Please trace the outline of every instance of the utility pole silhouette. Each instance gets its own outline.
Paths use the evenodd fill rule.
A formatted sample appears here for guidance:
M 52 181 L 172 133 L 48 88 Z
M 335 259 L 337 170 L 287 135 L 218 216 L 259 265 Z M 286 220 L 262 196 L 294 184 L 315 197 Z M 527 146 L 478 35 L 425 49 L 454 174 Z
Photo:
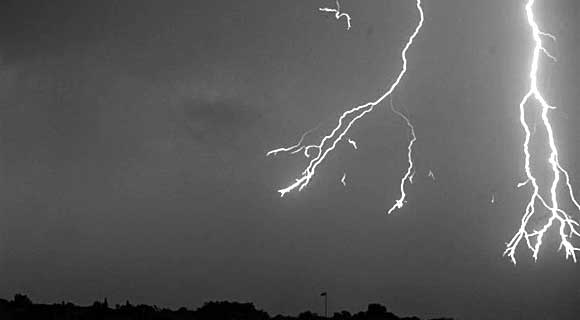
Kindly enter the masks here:
M 327 303 L 327 292 L 323 292 L 319 295 L 324 297 L 324 314 L 325 318 L 328 318 L 328 315 L 327 310 L 328 312 Z

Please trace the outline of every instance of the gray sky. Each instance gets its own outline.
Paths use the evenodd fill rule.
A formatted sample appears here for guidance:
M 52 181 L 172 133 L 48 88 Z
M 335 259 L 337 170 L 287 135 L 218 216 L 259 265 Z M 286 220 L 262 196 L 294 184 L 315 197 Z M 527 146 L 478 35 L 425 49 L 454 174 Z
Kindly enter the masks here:
M 328 158 L 306 190 L 280 198 L 276 190 L 294 180 L 307 164 L 302 157 L 265 158 L 266 150 L 295 142 L 303 132 L 323 122 L 313 139 L 332 127 L 341 111 L 377 97 L 390 84 L 400 67 L 399 52 L 418 19 L 413 0 L 342 1 L 342 8 L 352 15 L 352 30 L 345 31 L 344 23 L 316 11 L 319 6 L 334 6 L 334 1 L 133 1 L 80 2 L 71 1 L 4 1 L 0 6 L 0 296 L 7 297 L 22 291 L 38 302 L 65 300 L 85 304 L 107 296 L 110 301 L 196 307 L 207 300 L 248 300 L 271 313 L 295 314 L 306 309 L 321 312 L 320 291 L 328 291 L 330 310 L 360 310 L 372 301 L 382 303 L 395 313 L 428 316 L 446 315 L 469 319 L 521 318 L 530 319 L 571 319 L 580 312 L 580 268 L 557 251 L 557 238 L 549 235 L 536 264 L 522 246 L 516 268 L 501 253 L 517 228 L 528 193 L 514 187 L 522 178 L 522 132 L 518 120 L 518 102 L 526 90 L 531 44 L 521 1 L 473 1 L 451 0 L 425 1 L 426 24 L 408 53 L 410 69 L 394 95 L 394 104 L 408 111 L 417 131 L 415 183 L 408 187 L 408 204 L 391 216 L 384 213 L 398 197 L 398 183 L 406 164 L 407 128 L 384 104 L 354 127 L 348 135 L 358 143 L 358 150 L 343 142 Z M 552 112 L 562 160 L 575 181 L 580 180 L 575 161 L 580 154 L 579 108 L 580 3 L 572 0 L 537 1 L 536 11 L 543 28 L 559 38 L 549 49 L 558 57 L 557 65 L 544 60 L 541 83 L 549 100 L 560 108 Z M 347 187 L 339 182 L 346 171 Z M 426 176 L 432 169 L 436 183 Z M 488 203 L 493 192 L 497 203 Z

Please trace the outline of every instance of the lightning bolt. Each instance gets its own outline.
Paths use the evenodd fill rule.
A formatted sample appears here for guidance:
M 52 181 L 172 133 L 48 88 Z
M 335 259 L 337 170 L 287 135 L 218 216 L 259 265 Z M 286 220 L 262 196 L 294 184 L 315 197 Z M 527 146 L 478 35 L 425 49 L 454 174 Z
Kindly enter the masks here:
M 343 186 L 346 186 L 346 174 L 344 173 L 341 179 L 341 184 L 342 182 Z
M 337 9 L 327 8 L 319 8 L 319 11 L 324 12 L 334 13 L 335 15 L 336 20 L 340 20 L 340 18 L 345 17 L 347 22 L 347 30 L 350 30 L 351 26 L 351 18 L 349 14 L 341 12 L 340 4 L 338 0 L 336 2 Z
M 404 203 L 406 203 L 405 196 L 406 198 L 405 187 L 405 182 L 408 180 L 411 184 L 413 179 L 414 171 L 414 165 L 412 157 L 412 150 L 413 145 L 417 139 L 414 127 L 411 122 L 409 118 L 395 108 L 392 102 L 392 97 L 390 103 L 391 110 L 402 118 L 406 123 L 410 131 L 411 137 L 407 148 L 408 150 L 407 159 L 408 157 L 408 166 L 407 170 L 401 180 L 400 184 L 400 188 L 401 196 L 395 203 L 388 211 L 388 214 L 392 213 L 395 209 L 399 209 L 403 207 Z
M 555 41 L 554 36 L 541 30 L 535 20 L 533 8 L 535 0 L 528 0 L 525 6 L 525 12 L 534 43 L 532 59 L 529 75 L 529 89 L 520 102 L 519 106 L 520 114 L 520 122 L 525 134 L 523 146 L 526 180 L 517 186 L 531 185 L 531 195 L 524 212 L 519 229 L 510 241 L 506 245 L 505 254 L 516 264 L 515 253 L 521 241 L 524 240 L 530 250 L 535 261 L 537 261 L 543 238 L 546 232 L 557 222 L 559 226 L 560 245 L 559 250 L 564 248 L 567 260 L 570 256 L 576 262 L 576 252 L 580 250 L 569 241 L 574 236 L 580 236 L 577 228 L 580 224 L 568 215 L 565 211 L 560 208 L 558 203 L 557 190 L 561 183 L 561 175 L 565 177 L 564 187 L 568 189 L 569 196 L 576 208 L 580 211 L 580 206 L 575 197 L 568 173 L 559 162 L 559 156 L 555 141 L 553 129 L 549 117 L 549 111 L 555 108 L 544 99 L 538 85 L 537 77 L 539 61 L 542 54 L 554 61 L 556 60 L 543 45 L 543 39 L 548 38 Z M 540 186 L 530 167 L 531 156 L 529 145 L 532 135 L 525 113 L 527 104 L 534 100 L 539 104 L 541 111 L 541 122 L 547 133 L 547 140 L 550 152 L 547 160 L 551 169 L 552 181 L 549 190 L 549 202 L 544 199 L 540 193 Z M 541 206 L 549 212 L 549 219 L 538 228 L 529 231 L 530 225 L 530 220 L 535 214 L 536 205 Z
M 310 161 L 307 167 L 303 170 L 302 175 L 291 184 L 285 188 L 278 190 L 282 198 L 287 193 L 296 189 L 300 191 L 307 186 L 315 174 L 318 167 L 325 159 L 328 154 L 335 149 L 337 145 L 344 137 L 355 122 L 363 117 L 374 109 L 378 104 L 391 95 L 407 71 L 407 59 L 406 54 L 423 25 L 424 19 L 424 15 L 420 0 L 416 0 L 416 6 L 420 19 L 413 32 L 408 39 L 401 52 L 402 67 L 394 82 L 390 86 L 378 99 L 356 106 L 351 109 L 346 111 L 339 117 L 338 122 L 332 131 L 321 139 L 319 143 L 305 147 L 306 151 L 313 149 L 317 151 L 316 155 Z

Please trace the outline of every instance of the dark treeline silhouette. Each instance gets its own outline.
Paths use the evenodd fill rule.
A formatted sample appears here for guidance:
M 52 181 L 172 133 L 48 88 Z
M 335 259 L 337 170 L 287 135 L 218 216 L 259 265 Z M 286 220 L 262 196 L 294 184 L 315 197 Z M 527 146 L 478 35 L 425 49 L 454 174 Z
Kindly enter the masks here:
M 177 310 L 172 310 L 155 306 L 141 305 L 133 305 L 128 301 L 122 305 L 109 306 L 107 300 L 94 302 L 91 306 L 77 306 L 71 303 L 43 304 L 34 304 L 26 295 L 16 294 L 11 302 L 0 298 L 0 319 L 5 320 L 35 319 L 66 320 L 95 320 L 99 319 L 108 320 L 247 320 L 322 320 L 326 318 L 310 311 L 303 312 L 296 316 L 288 316 L 278 315 L 271 317 L 267 312 L 256 309 L 252 303 L 224 302 L 208 302 L 196 310 L 189 310 L 183 307 Z M 379 304 L 369 304 L 367 310 L 352 314 L 348 311 L 344 311 L 335 313 L 327 319 L 338 320 L 421 320 L 417 317 L 399 317 L 390 312 L 383 306 Z M 450 318 L 440 318 L 437 320 L 453 320 Z

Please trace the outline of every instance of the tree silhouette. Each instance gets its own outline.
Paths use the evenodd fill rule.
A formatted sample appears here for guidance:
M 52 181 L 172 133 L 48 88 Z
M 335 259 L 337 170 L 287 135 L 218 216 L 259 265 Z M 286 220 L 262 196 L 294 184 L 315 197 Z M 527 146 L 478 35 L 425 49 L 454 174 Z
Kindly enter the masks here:
M 207 302 L 195 311 L 182 307 L 175 311 L 167 309 L 161 309 L 155 305 L 151 306 L 141 304 L 134 306 L 128 301 L 122 305 L 117 304 L 114 309 L 109 308 L 107 297 L 102 301 L 95 301 L 92 305 L 85 307 L 63 302 L 51 305 L 35 304 L 24 294 L 16 294 L 11 302 L 0 298 L 0 320 L 38 319 L 90 320 L 235 320 L 325 320 L 326 318 L 310 311 L 304 311 L 296 317 L 281 315 L 271 317 L 264 311 L 256 309 L 252 303 L 242 303 L 225 301 Z M 367 310 L 352 314 L 347 311 L 336 312 L 330 319 L 335 320 L 421 320 L 416 317 L 400 318 L 388 311 L 385 306 L 374 303 L 368 305 Z M 453 320 L 450 318 L 440 318 L 432 320 Z

